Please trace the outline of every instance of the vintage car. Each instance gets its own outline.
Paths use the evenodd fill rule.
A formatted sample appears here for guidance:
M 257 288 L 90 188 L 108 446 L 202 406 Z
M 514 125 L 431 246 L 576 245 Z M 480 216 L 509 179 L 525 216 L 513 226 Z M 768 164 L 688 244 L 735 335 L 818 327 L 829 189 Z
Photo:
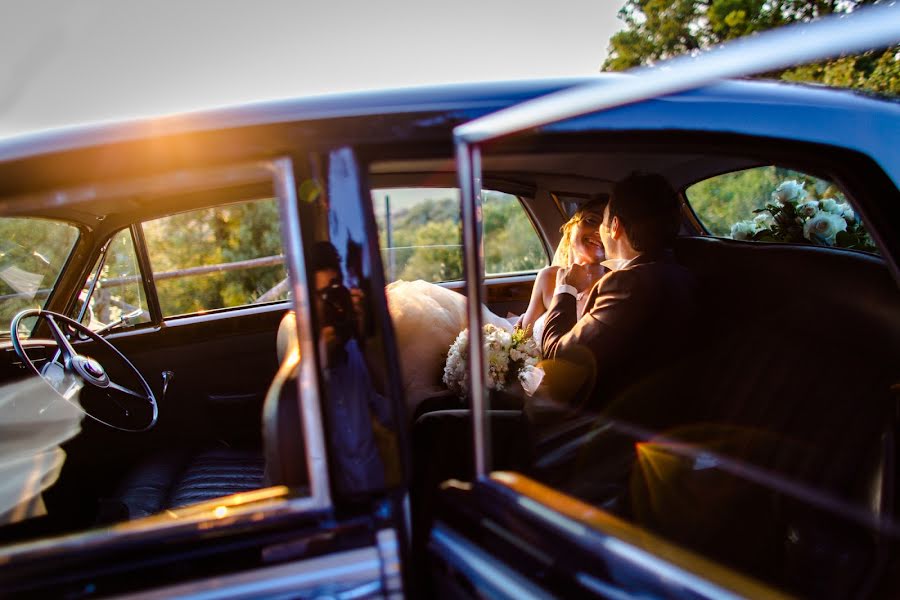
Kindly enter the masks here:
M 439 86 L 306 98 L 36 134 L 0 141 L 0 301 L 3 388 L 0 394 L 0 595 L 41 597 L 555 597 L 896 597 L 900 592 L 897 451 L 900 368 L 900 158 L 900 104 L 854 91 L 756 81 L 722 81 L 658 97 L 646 90 L 624 105 L 496 126 L 489 115 L 553 93 L 633 89 L 640 76 L 611 75 L 592 79 Z M 538 270 L 549 264 L 563 224 L 585 202 L 608 197 L 615 182 L 635 171 L 662 175 L 680 194 L 682 223 L 674 254 L 698 279 L 702 302 L 698 321 L 665 367 L 635 382 L 600 410 L 561 414 L 551 396 L 486 387 L 481 344 L 471 347 L 467 399 L 447 390 L 441 378 L 446 353 L 461 329 L 486 322 L 481 303 L 503 319 L 525 311 Z

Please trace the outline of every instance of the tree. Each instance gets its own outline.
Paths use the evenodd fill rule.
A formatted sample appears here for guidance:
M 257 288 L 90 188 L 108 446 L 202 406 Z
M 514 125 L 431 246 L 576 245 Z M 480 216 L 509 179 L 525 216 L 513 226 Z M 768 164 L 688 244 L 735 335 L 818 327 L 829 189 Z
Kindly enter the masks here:
M 880 0 L 627 0 L 619 14 L 626 27 L 611 38 L 608 57 L 602 66 L 604 70 L 618 71 L 653 64 L 657 61 L 684 54 L 690 54 L 726 41 L 792 23 L 809 21 L 826 15 L 849 13 L 867 4 L 877 4 Z M 884 50 L 839 58 L 825 63 L 809 65 L 766 74 L 763 77 L 797 81 L 817 82 L 835 86 L 865 89 L 881 93 L 900 94 L 900 47 L 895 46 Z

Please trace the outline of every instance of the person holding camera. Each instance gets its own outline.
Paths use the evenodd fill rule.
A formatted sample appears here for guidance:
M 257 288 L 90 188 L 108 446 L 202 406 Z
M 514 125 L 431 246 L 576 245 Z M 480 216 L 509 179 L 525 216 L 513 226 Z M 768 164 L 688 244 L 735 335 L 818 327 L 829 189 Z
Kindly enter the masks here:
M 375 425 L 387 425 L 392 421 L 388 402 L 375 391 L 359 342 L 359 319 L 351 291 L 344 285 L 339 255 L 332 243 L 323 241 L 315 244 L 310 255 L 315 288 L 314 299 L 320 330 L 319 334 L 320 356 L 324 364 L 324 375 L 327 400 L 324 404 L 327 422 L 331 430 L 329 438 L 336 467 L 332 473 L 338 488 L 345 493 L 355 494 L 385 488 L 385 468 L 376 442 Z

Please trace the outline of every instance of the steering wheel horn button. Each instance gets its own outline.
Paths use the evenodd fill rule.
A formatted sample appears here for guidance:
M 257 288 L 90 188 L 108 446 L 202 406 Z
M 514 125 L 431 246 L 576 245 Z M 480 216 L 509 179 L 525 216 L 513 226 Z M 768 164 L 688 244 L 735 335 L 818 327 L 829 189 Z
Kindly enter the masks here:
M 84 362 L 84 367 L 86 372 L 92 376 L 96 378 L 101 378 L 104 374 L 104 370 L 102 366 L 95 360 L 91 358 L 87 358 Z
M 78 355 L 72 362 L 78 374 L 90 384 L 101 387 L 106 387 L 109 383 L 109 378 L 103 366 L 95 359 L 85 356 Z

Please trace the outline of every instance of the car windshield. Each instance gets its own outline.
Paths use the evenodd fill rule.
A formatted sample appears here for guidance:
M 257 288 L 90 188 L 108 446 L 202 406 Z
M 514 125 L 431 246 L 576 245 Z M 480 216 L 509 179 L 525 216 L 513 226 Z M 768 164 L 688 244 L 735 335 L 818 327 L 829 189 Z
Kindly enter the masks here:
M 11 319 L 20 311 L 30 308 L 43 308 L 78 238 L 78 229 L 70 224 L 52 220 L 28 218 L 0 218 L 0 333 L 8 333 Z

